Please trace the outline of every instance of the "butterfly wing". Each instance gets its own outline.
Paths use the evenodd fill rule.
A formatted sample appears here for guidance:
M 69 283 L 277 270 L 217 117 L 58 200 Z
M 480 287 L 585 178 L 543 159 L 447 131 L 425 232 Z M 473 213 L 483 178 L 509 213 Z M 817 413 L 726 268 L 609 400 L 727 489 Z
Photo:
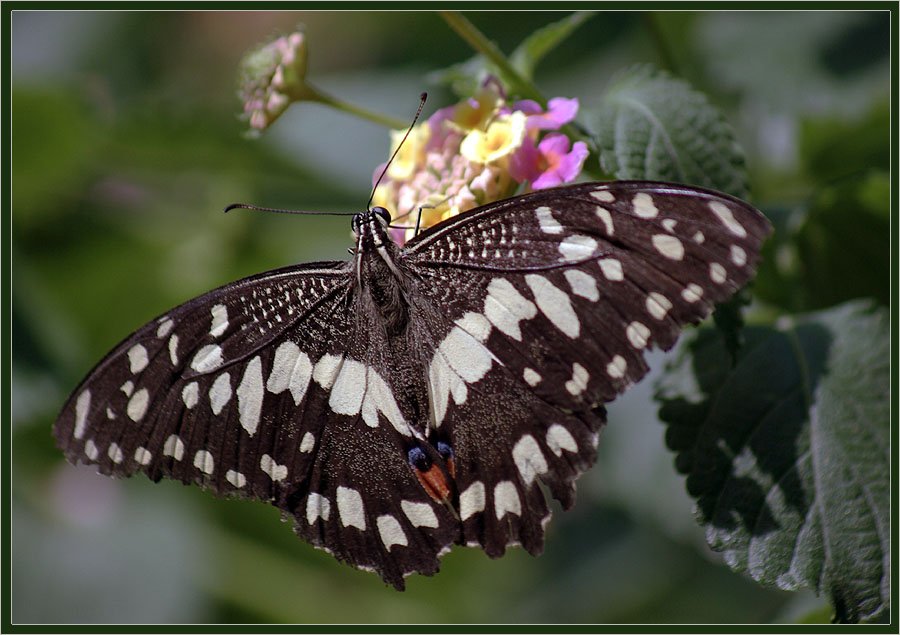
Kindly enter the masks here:
M 483 545 L 490 555 L 500 555 L 506 544 L 520 543 L 532 552 L 540 551 L 547 508 L 537 481 L 544 482 L 565 507 L 573 503 L 573 480 L 596 460 L 596 433 L 604 418 L 603 405 L 648 372 L 643 353 L 651 344 L 670 349 L 684 325 L 697 322 L 751 279 L 761 244 L 770 231 L 769 223 L 756 209 L 730 196 L 696 188 L 652 182 L 590 183 L 546 190 L 482 207 L 447 221 L 409 242 L 404 251 L 404 263 L 418 280 L 418 289 L 444 310 L 448 322 L 430 365 L 429 378 L 433 424 L 450 437 L 457 455 L 457 473 L 464 541 Z
M 401 446 L 412 434 L 389 385 L 392 360 L 383 354 L 382 335 L 362 318 L 354 319 L 348 263 L 317 263 L 263 274 L 222 287 L 170 311 L 132 334 L 95 367 L 66 403 L 54 427 L 54 436 L 70 462 L 98 465 L 99 472 L 121 477 L 144 471 L 153 481 L 164 477 L 201 485 L 221 495 L 243 496 L 270 502 L 295 519 L 295 530 L 314 545 L 359 568 L 377 571 L 385 580 L 402 589 L 404 576 L 412 572 L 436 573 L 439 553 L 458 538 L 457 521 L 425 494 L 410 469 Z

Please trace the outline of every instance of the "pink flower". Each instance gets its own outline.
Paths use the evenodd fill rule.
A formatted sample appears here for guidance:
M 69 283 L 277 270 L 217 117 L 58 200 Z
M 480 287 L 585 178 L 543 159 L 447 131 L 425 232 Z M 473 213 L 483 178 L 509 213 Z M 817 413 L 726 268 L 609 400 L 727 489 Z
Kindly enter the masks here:
M 548 134 L 537 146 L 527 140 L 509 160 L 509 174 L 518 182 L 530 181 L 534 190 L 550 188 L 574 180 L 579 174 L 588 155 L 586 143 L 579 141 L 570 147 L 570 139 L 561 133 Z
M 578 98 L 569 99 L 561 97 L 549 99 L 547 112 L 543 112 L 539 104 L 531 100 L 519 101 L 513 105 L 513 109 L 522 111 L 528 115 L 527 128 L 529 132 L 540 130 L 557 130 L 575 119 L 579 108 Z

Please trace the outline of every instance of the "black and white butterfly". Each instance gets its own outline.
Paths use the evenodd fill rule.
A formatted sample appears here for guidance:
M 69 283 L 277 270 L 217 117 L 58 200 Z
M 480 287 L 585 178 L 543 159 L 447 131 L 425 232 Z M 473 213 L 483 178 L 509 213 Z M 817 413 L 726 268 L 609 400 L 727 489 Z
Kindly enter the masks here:
M 770 224 L 758 211 L 738 199 L 703 189 L 655 182 L 582 183 L 533 193 L 480 207 L 434 226 L 399 248 L 388 236 L 389 212 L 378 207 L 353 217 L 356 245 L 353 259 L 287 267 L 231 283 L 175 308 L 136 331 L 102 360 L 72 394 L 55 424 L 55 437 L 70 462 L 96 464 L 101 473 L 123 477 L 142 471 L 155 481 L 165 477 L 203 486 L 217 493 L 267 500 L 294 519 L 298 535 L 355 567 L 374 571 L 399 590 L 410 573 L 434 574 L 451 544 L 477 545 L 496 558 L 511 544 L 539 554 L 550 513 L 541 484 L 568 509 L 574 502 L 574 480 L 595 461 L 599 429 L 606 419 L 603 405 L 647 373 L 644 351 L 652 345 L 670 349 L 684 324 L 700 321 L 751 278 Z

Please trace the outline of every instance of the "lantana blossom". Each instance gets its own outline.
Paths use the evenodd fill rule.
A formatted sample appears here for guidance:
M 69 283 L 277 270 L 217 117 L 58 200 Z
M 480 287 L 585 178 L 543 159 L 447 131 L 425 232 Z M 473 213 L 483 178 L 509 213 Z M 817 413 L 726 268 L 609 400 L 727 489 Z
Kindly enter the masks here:
M 508 104 L 502 86 L 494 79 L 488 79 L 475 96 L 437 111 L 425 122 L 414 127 L 381 181 L 376 187 L 373 202 L 390 210 L 396 224 L 391 234 L 400 245 L 413 236 L 417 218 L 423 229 L 467 210 L 512 196 L 518 192 L 555 186 L 576 179 L 588 155 L 587 145 L 580 141 L 573 143 L 560 129 L 574 119 L 578 109 L 578 100 L 559 97 L 551 99 L 546 110 L 536 102 L 526 100 Z M 384 163 L 372 175 L 376 181 L 384 169 Z M 394 132 L 392 136 L 395 145 L 404 133 Z

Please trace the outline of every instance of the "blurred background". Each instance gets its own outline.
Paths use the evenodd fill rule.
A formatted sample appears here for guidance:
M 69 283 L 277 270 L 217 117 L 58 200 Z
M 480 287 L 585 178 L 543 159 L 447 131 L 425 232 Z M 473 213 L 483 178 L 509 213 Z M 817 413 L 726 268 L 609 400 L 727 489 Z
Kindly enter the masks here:
M 372 169 L 387 158 L 387 130 L 315 104 L 296 104 L 258 141 L 245 138 L 235 91 L 237 63 L 245 50 L 302 23 L 307 27 L 310 81 L 329 93 L 402 120 L 412 117 L 422 90 L 431 91 L 425 115 L 456 100 L 433 81 L 434 72 L 472 56 L 467 46 L 434 13 L 12 12 L 12 474 L 12 623 L 319 622 L 774 622 L 828 618 L 823 599 L 763 588 L 730 570 L 710 551 L 664 442 L 652 397 L 652 375 L 611 406 L 597 465 L 580 479 L 577 507 L 555 515 L 540 559 L 515 549 L 496 562 L 475 549 L 457 548 L 445 557 L 438 577 L 411 577 L 403 594 L 386 587 L 376 576 L 350 569 L 299 540 L 274 508 L 258 503 L 221 500 L 178 483 L 107 479 L 66 464 L 52 443 L 51 424 L 68 393 L 102 355 L 136 327 L 172 306 L 228 281 L 287 264 L 343 257 L 350 243 L 348 220 L 220 212 L 235 201 L 305 209 L 358 211 L 368 199 Z M 727 114 L 747 154 L 753 201 L 768 213 L 784 217 L 813 205 L 823 188 L 848 174 L 888 182 L 889 13 L 885 12 L 631 13 L 598 13 L 542 63 L 536 79 L 545 96 L 579 96 L 585 108 L 596 102 L 614 72 L 647 61 L 686 78 Z M 563 16 L 551 13 L 474 13 L 466 15 L 507 52 L 535 29 Z

